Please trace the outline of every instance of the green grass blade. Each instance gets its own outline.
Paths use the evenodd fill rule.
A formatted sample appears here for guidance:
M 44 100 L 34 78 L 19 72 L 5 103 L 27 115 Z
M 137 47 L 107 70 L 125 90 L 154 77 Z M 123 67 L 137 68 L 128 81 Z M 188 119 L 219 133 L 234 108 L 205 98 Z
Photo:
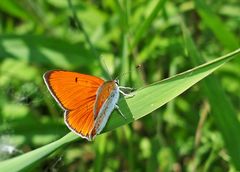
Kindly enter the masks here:
M 224 23 L 225 22 L 222 22 L 220 18 L 212 12 L 208 5 L 205 4 L 205 1 L 199 0 L 195 0 L 195 5 L 198 13 L 202 19 L 205 24 L 210 28 L 215 35 L 218 40 L 222 43 L 222 45 L 230 50 L 233 50 L 239 47 L 239 44 L 237 40 L 235 35 L 231 32 L 229 30 Z
M 148 29 L 148 28 L 156 17 L 160 10 L 162 10 L 167 0 L 159 0 L 155 7 L 151 13 L 146 20 L 144 20 L 142 24 L 139 28 L 134 36 L 130 49 L 131 52 L 138 43 L 143 36 L 145 32 L 146 33 Z
M 176 75 L 175 76 L 147 86 L 147 87 L 140 89 L 133 93 L 135 96 L 131 98 L 125 99 L 120 99 L 119 104 L 121 111 L 126 114 L 127 120 L 125 120 L 119 115 L 115 112 L 112 117 L 109 121 L 106 128 L 106 131 L 112 130 L 120 126 L 138 119 L 150 113 L 173 99 L 182 93 L 190 87 L 196 83 L 210 74 L 226 62 L 230 60 L 233 55 L 240 53 L 240 49 L 237 50 L 224 56 L 218 58 L 210 62 L 204 64 L 192 69 L 180 74 Z
M 236 168 L 240 170 L 240 140 L 239 136 L 240 128 L 240 123 L 238 122 L 237 115 L 233 108 L 231 103 L 230 103 L 223 90 L 216 77 L 212 76 L 210 76 L 204 80 L 202 84 L 204 93 L 208 98 L 212 110 L 212 114 L 214 118 L 216 124 L 220 130 L 223 136 L 224 142 L 233 163 L 234 163 Z M 182 29 L 184 34 L 186 47 L 190 57 L 194 65 L 196 65 L 202 62 L 203 60 L 196 48 L 187 28 L 183 25 Z
M 32 19 L 31 13 L 30 15 L 24 8 L 24 4 L 22 7 L 19 2 L 13 1 L 6 1 L 8 0 L 3 1 L 5 0 L 1 1 L 0 6 L 0 10 L 1 10 L 13 16 L 23 19 L 23 20 Z
M 40 161 L 42 159 L 50 154 L 60 147 L 64 146 L 64 145 L 73 141 L 77 139 L 79 137 L 72 133 L 69 133 L 60 139 L 47 145 L 30 152 L 24 154 L 15 158 L 1 162 L 0 163 L 0 171 L 9 171 L 14 172 L 26 170 L 32 167 L 35 163 Z
M 190 87 L 210 74 L 232 58 L 238 53 L 240 53 L 240 49 L 226 55 L 187 71 L 181 74 L 175 75 L 175 76 L 153 84 L 138 90 L 134 94 L 135 96 L 131 98 L 125 99 L 124 98 L 120 99 L 119 104 L 121 110 L 127 118 L 126 120 L 124 119 L 116 112 L 113 113 L 106 127 L 105 132 L 112 130 L 118 127 L 134 121 L 150 113 L 173 99 L 182 93 Z M 47 156 L 57 149 L 79 138 L 71 132 L 62 138 L 54 142 L 42 147 L 14 158 L 1 162 L 0 163 L 0 171 L 20 171 L 32 167 L 35 163 L 40 162 L 43 158 Z
M 119 16 L 121 16 L 121 25 L 120 23 L 121 29 L 121 49 L 121 56 L 122 60 L 121 67 L 121 74 L 123 74 L 130 70 L 129 67 L 130 67 L 129 63 L 130 65 L 128 46 L 129 48 L 128 41 L 128 32 L 129 28 L 128 26 L 129 10 L 130 2 L 128 1 L 124 1 L 121 3 L 118 1 L 116 1 L 116 5 L 118 8 Z M 126 78 L 128 77 L 120 77 L 120 83 L 126 83 L 127 79 Z

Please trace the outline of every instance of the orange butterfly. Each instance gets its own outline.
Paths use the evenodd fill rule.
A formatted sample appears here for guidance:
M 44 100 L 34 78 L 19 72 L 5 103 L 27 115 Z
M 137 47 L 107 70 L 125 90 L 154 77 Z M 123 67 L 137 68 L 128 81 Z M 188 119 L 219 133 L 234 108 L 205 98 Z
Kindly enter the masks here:
M 75 133 L 88 140 L 92 140 L 96 135 L 100 133 L 105 126 L 109 117 L 114 109 L 116 108 L 125 119 L 117 104 L 119 97 L 119 93 L 126 94 L 120 90 L 119 81 L 117 80 L 105 81 L 100 78 L 93 76 L 68 71 L 58 70 L 53 70 L 45 73 L 43 77 L 46 84 L 50 92 L 55 99 L 64 111 L 64 120 L 69 129 Z M 127 87 L 120 87 L 125 88 L 130 89 Z

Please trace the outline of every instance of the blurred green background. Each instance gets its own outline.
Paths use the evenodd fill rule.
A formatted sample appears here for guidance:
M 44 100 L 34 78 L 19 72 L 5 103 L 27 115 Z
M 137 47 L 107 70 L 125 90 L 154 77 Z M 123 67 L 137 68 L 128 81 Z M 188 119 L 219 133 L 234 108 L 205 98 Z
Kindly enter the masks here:
M 187 70 L 197 65 L 225 54 L 238 48 L 240 40 L 240 0 L 219 1 L 207 0 L 186 1 L 182 0 L 171 1 L 163 0 L 159 1 L 155 0 L 149 1 L 139 0 L 135 1 L 121 0 L 89 1 L 72 0 L 72 9 L 67 0 L 60 1 L 56 0 L 1 0 L 0 5 L 0 160 L 4 160 L 40 147 L 57 139 L 69 132 L 63 121 L 63 112 L 51 96 L 43 82 L 42 76 L 47 70 L 56 69 L 70 70 L 93 75 L 109 80 L 108 72 L 113 78 L 120 76 L 121 85 L 130 86 L 137 89 L 154 82 Z M 33 171 L 164 171 L 180 172 L 185 171 L 236 171 L 236 165 L 230 161 L 231 157 L 226 149 L 231 143 L 231 135 L 224 133 L 224 121 L 218 111 L 219 116 L 213 114 L 215 109 L 226 106 L 227 112 L 238 120 L 240 115 L 240 62 L 239 58 L 224 66 L 216 72 L 211 86 L 203 83 L 198 84 L 160 109 L 135 122 L 105 134 L 99 135 L 94 142 L 80 140 L 53 154 L 37 166 Z M 196 47 L 192 49 L 187 47 L 183 27 L 191 34 Z M 236 125 L 230 121 L 225 127 Z M 75 9 L 78 20 L 72 16 Z M 200 61 L 191 57 L 201 57 Z M 212 87 L 208 92 L 203 91 Z M 240 131 L 233 128 L 236 133 Z M 216 94 L 210 94 L 216 90 Z

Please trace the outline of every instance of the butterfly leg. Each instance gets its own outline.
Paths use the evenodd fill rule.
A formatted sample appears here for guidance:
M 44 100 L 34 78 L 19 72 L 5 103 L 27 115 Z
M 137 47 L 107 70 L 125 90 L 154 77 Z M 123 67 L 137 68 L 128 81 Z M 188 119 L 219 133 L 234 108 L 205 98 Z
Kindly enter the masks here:
M 131 90 L 135 90 L 133 88 L 129 87 L 119 86 L 120 89 Z
M 134 97 L 134 95 L 130 93 L 131 94 L 127 94 L 125 93 L 121 90 L 118 91 L 122 94 L 124 94 L 122 95 L 126 97 L 124 98 L 129 98 Z
M 126 118 L 121 111 L 118 105 L 115 105 L 115 107 L 121 115 L 122 117 L 126 119 Z

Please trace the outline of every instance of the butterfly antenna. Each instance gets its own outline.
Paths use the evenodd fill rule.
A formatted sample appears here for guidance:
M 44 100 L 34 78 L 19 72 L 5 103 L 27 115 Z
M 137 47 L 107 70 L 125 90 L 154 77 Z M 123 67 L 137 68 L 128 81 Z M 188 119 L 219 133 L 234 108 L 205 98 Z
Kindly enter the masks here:
M 124 76 L 128 74 L 133 72 L 133 70 L 127 72 L 125 72 L 116 77 L 116 79 L 120 79 L 119 78 Z M 138 69 L 142 67 L 141 64 L 139 65 L 138 66 L 137 64 L 136 69 Z
M 129 73 L 132 73 L 130 72 L 132 71 L 123 73 L 116 77 L 116 80 L 120 80 L 118 79 Z
M 103 56 L 99 56 L 103 58 L 100 58 L 102 63 L 103 63 L 105 69 L 108 76 L 112 81 L 113 79 L 111 75 L 110 76 L 110 71 L 106 64 L 104 59 Z

